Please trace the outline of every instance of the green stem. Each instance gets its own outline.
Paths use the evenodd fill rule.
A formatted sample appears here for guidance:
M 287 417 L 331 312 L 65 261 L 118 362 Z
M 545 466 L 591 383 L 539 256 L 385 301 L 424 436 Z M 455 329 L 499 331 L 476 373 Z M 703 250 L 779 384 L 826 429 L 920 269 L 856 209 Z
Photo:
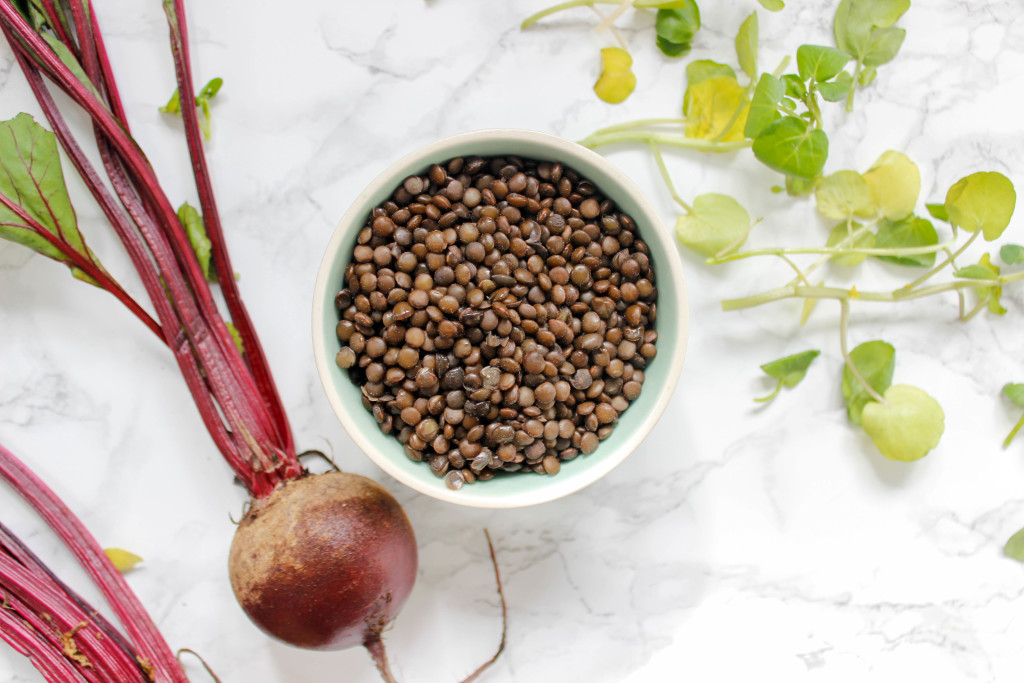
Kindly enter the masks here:
M 849 113 L 853 111 L 854 96 L 862 66 L 862 62 L 859 57 L 855 66 L 849 91 L 846 102 L 846 111 Z
M 578 142 L 583 146 L 594 148 L 602 145 L 633 142 L 650 143 L 710 152 L 727 152 L 752 146 L 752 140 L 747 139 L 738 141 L 720 142 L 687 137 L 683 135 L 651 132 L 645 131 L 623 131 L 623 132 L 604 135 L 594 134 Z
M 692 214 L 693 210 L 691 206 L 681 198 L 676 189 L 665 164 L 663 156 L 657 145 L 649 141 L 648 145 L 655 159 L 662 177 L 668 189 L 671 196 L 688 214 Z
M 864 389 L 872 398 L 880 403 L 886 403 L 885 399 L 879 394 L 863 376 L 853 362 L 848 350 L 848 342 L 847 342 L 849 319 L 849 299 L 844 299 L 840 301 L 841 306 L 840 329 L 840 338 L 841 352 L 846 366 L 850 369 L 851 373 Z
M 1013 428 L 1010 432 L 1006 438 L 1003 443 L 1003 448 L 1007 448 L 1015 437 L 1018 432 L 1024 427 L 1024 415 L 1023 413 L 1020 419 Z
M 638 119 L 608 126 L 593 132 L 590 137 L 596 137 L 618 132 L 649 126 L 674 125 L 685 125 L 687 119 L 676 117 L 653 118 Z
M 890 255 L 895 256 L 905 256 L 935 253 L 947 247 L 949 242 L 941 245 L 907 248 L 862 248 L 837 246 L 833 247 L 804 247 L 784 248 L 778 247 L 747 250 L 730 254 L 720 258 L 714 257 L 705 260 L 710 265 L 715 265 L 723 262 L 758 256 L 775 256 L 799 254 L 826 254 L 830 255 L 851 254 L 862 254 L 878 256 Z
M 938 264 L 918 278 L 906 286 L 907 289 L 912 289 L 929 279 L 954 261 L 956 257 L 962 254 L 972 243 L 977 238 L 981 231 L 979 230 L 973 233 L 955 252 L 949 253 L 944 261 Z
M 765 396 L 752 399 L 756 402 L 761 403 L 765 403 L 770 401 L 776 397 L 780 392 L 784 382 L 780 379 L 777 384 L 774 390 L 769 394 Z
M 568 0 L 540 11 L 526 18 L 521 25 L 521 29 L 525 29 L 540 20 L 548 16 L 559 12 L 577 7 L 592 6 L 595 4 L 613 4 L 617 5 L 621 4 L 621 0 Z

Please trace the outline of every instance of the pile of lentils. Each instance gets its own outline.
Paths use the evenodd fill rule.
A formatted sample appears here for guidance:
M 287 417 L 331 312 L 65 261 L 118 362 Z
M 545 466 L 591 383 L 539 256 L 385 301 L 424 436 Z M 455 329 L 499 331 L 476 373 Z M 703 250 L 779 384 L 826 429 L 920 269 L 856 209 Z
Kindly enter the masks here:
M 656 287 L 647 245 L 639 238 L 635 222 L 585 178 L 559 163 L 504 156 L 456 158 L 430 167 L 423 176 L 410 176 L 372 214 L 359 234 L 336 301 L 339 312 L 337 362 L 361 388 L 363 401 L 383 432 L 395 435 L 410 459 L 424 462 L 453 489 L 506 472 L 558 473 L 562 462 L 593 452 L 612 431 L 622 413 L 641 392 L 645 367 L 656 354 Z

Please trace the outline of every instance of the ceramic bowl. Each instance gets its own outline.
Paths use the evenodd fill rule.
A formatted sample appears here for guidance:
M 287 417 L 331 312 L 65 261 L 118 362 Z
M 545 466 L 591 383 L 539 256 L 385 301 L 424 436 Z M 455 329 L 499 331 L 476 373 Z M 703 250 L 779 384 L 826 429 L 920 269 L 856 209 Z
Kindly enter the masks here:
M 688 332 L 688 304 L 683 272 L 675 241 L 652 205 L 637 186 L 607 159 L 573 142 L 544 133 L 512 129 L 494 129 L 459 134 L 428 144 L 395 162 L 371 182 L 345 213 L 327 244 L 315 284 L 312 319 L 314 354 L 319 376 L 333 410 L 357 446 L 386 473 L 415 490 L 432 497 L 459 505 L 489 508 L 513 508 L 543 503 L 571 494 L 601 479 L 635 451 L 662 415 L 677 384 L 683 362 Z M 340 346 L 335 330 L 339 318 L 335 301 L 359 231 L 364 227 L 373 208 L 386 201 L 409 174 L 424 174 L 432 164 L 475 155 L 485 157 L 508 155 L 558 162 L 579 172 L 636 221 L 638 233 L 648 245 L 658 291 L 657 310 L 657 355 L 647 366 L 641 395 L 623 412 L 612 433 L 591 453 L 563 463 L 560 472 L 552 476 L 521 472 L 505 474 L 452 491 L 425 463 L 410 460 L 394 435 L 382 434 L 370 412 L 362 406 L 360 389 L 334 361 Z

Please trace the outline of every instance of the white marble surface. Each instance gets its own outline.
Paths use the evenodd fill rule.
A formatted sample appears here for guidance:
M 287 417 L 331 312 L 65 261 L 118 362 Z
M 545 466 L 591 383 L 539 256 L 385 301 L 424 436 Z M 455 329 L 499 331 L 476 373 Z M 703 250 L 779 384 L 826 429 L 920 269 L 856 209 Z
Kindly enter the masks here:
M 664 418 L 637 453 L 604 481 L 570 498 L 531 509 L 495 512 L 461 509 L 420 496 L 384 478 L 354 447 L 327 407 L 313 366 L 308 329 L 309 299 L 323 244 L 349 202 L 378 171 L 413 147 L 450 133 L 498 125 L 534 128 L 576 139 L 612 121 L 675 114 L 681 102 L 685 61 L 666 61 L 653 48 L 649 20 L 624 21 L 641 86 L 625 104 L 612 107 L 592 96 L 597 50 L 608 44 L 585 9 L 522 33 L 517 23 L 546 1 L 380 0 L 358 4 L 307 0 L 295 3 L 190 3 L 196 79 L 223 76 L 209 158 L 244 295 L 264 340 L 301 447 L 327 449 L 348 469 L 380 478 L 398 495 L 414 521 L 422 552 L 418 586 L 386 642 L 402 681 L 458 681 L 489 655 L 500 634 L 498 613 L 482 528 L 494 532 L 511 610 L 507 652 L 484 680 L 620 682 L 771 680 L 804 681 L 1018 681 L 1024 666 L 1024 567 L 1001 557 L 1002 542 L 1024 524 L 1024 440 L 1004 452 L 999 444 L 1018 416 L 997 395 L 1006 381 L 1024 381 L 1024 289 L 1004 293 L 1008 315 L 958 323 L 952 296 L 905 307 L 854 306 L 851 343 L 882 337 L 897 347 L 897 381 L 920 384 L 945 406 L 948 426 L 940 448 L 913 466 L 884 461 L 846 419 L 839 390 L 837 312 L 824 305 L 802 330 L 792 301 L 741 313 L 721 313 L 718 300 L 772 286 L 786 275 L 776 263 L 751 261 L 711 270 L 686 254 L 693 331 L 681 385 Z M 11 244 L 0 246 L 0 440 L 27 461 L 75 508 L 104 544 L 134 550 L 147 561 L 128 578 L 173 646 L 201 651 L 225 682 L 378 681 L 365 652 L 306 653 L 268 642 L 233 604 L 224 567 L 232 526 L 244 500 L 198 420 L 170 355 L 110 297 L 70 279 L 64 269 Z M 885 149 L 903 150 L 920 164 L 926 200 L 941 200 L 952 181 L 975 170 L 1000 170 L 1024 189 L 1024 9 L 1017 0 L 918 1 L 901 23 L 909 32 L 901 54 L 859 98 L 851 116 L 829 108 L 830 169 L 865 168 Z M 192 198 L 178 124 L 156 112 L 173 88 L 160 2 L 95 2 L 136 133 L 174 199 Z M 775 176 L 742 153 L 715 158 L 673 153 L 667 160 L 685 197 L 714 190 L 733 193 L 772 226 L 808 243 L 823 238 L 811 204 L 768 193 Z M 773 64 L 804 42 L 829 44 L 833 1 L 792 2 L 780 15 L 761 11 L 762 63 Z M 705 23 L 692 56 L 732 60 L 732 35 L 755 1 L 702 2 Z M 768 389 L 757 365 L 807 347 L 823 350 L 804 383 L 763 409 L 750 400 Z M 78 581 L 72 562 L 7 490 L 0 491 L 1 517 L 57 569 Z M 0 46 L 0 118 L 37 110 L 7 45 Z M 674 210 L 648 154 L 617 148 L 608 156 L 639 181 L 671 222 Z M 90 201 L 73 187 L 94 247 L 119 275 L 125 265 Z M 9 649 L 0 646 L 0 683 L 39 680 L 32 669 Z M 1024 224 L 1018 217 L 1006 235 L 1024 243 Z M 190 662 L 193 681 L 208 678 Z

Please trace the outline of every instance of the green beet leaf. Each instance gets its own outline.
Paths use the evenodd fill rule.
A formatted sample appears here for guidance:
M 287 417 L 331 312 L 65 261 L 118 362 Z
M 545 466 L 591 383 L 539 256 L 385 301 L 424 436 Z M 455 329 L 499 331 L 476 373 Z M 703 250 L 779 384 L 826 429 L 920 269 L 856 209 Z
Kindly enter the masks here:
M 934 246 L 938 244 L 938 235 L 932 223 L 926 219 L 912 215 L 900 221 L 894 221 L 887 219 L 881 219 L 874 245 L 879 248 L 888 248 L 905 249 Z M 936 254 L 932 253 L 897 255 L 882 255 L 876 256 L 879 260 L 900 265 L 929 267 L 935 264 Z
M 791 388 L 797 386 L 804 378 L 811 363 L 821 352 L 817 350 L 810 350 L 795 354 L 761 365 L 761 369 L 771 378 L 778 380 L 775 390 L 767 396 L 754 400 L 758 402 L 767 402 L 777 396 L 783 386 Z
M 890 387 L 895 366 L 895 348 L 880 339 L 860 344 L 850 352 L 850 360 L 864 379 L 878 395 L 882 395 Z M 856 424 L 861 424 L 861 415 L 865 405 L 873 399 L 862 384 L 853 374 L 849 366 L 844 365 L 841 387 L 850 420 Z
M 781 118 L 778 106 L 783 97 L 785 88 L 782 82 L 772 74 L 763 73 L 757 83 L 751 102 L 747 120 L 744 131 L 744 135 L 749 138 L 755 138 L 768 126 Z
M 727 195 L 708 193 L 695 198 L 692 204 L 692 212 L 680 216 L 677 220 L 675 231 L 680 242 L 689 248 L 705 256 L 711 257 L 730 247 L 737 247 L 741 245 L 750 226 L 749 214 L 736 200 Z
M 978 172 L 961 179 L 950 188 L 946 196 L 945 207 L 950 219 L 951 223 L 970 232 L 981 230 L 985 239 L 989 241 L 997 239 L 1008 225 L 1014 211 L 1016 195 L 1012 182 L 1003 174 L 996 172 Z
M 792 116 L 786 116 L 767 126 L 754 140 L 752 147 L 755 157 L 767 166 L 788 176 L 803 180 L 810 180 L 819 175 L 823 168 L 828 156 L 828 139 L 823 131 L 810 128 L 806 121 Z
M 197 209 L 186 202 L 178 209 L 177 214 L 185 230 L 193 250 L 196 255 L 206 279 L 211 282 L 216 282 L 216 273 L 211 267 L 211 250 L 212 246 L 207 234 L 202 216 Z
M 871 49 L 874 41 L 878 40 L 878 36 L 874 34 L 875 28 L 886 28 L 891 26 L 910 8 L 910 0 L 841 0 L 834 16 L 833 29 L 836 47 L 862 62 Z
M 742 69 L 752 81 L 757 77 L 757 60 L 759 36 L 758 16 L 754 11 L 741 25 L 735 40 L 735 45 L 738 61 Z
M 1003 549 L 1004 555 L 1009 558 L 1020 562 L 1024 562 L 1024 527 L 1010 537 Z
M 921 458 L 938 445 L 944 430 L 944 413 L 937 401 L 921 389 L 907 385 L 894 385 L 884 392 L 885 403 L 870 401 L 863 408 L 861 425 L 881 453 L 889 459 L 901 461 L 913 461 Z
M 841 71 L 833 80 L 825 82 L 821 82 L 817 84 L 817 89 L 825 100 L 831 102 L 838 102 L 844 100 L 848 95 L 853 85 L 853 78 L 847 71 Z
M 831 47 L 816 45 L 801 45 L 797 51 L 797 64 L 799 74 L 802 80 L 828 81 L 840 73 L 851 58 L 848 54 Z
M 815 197 L 818 211 L 825 217 L 835 219 L 846 219 L 856 215 L 872 215 L 877 209 L 869 186 L 862 176 L 854 171 L 842 170 L 825 177 L 815 190 Z
M 830 233 L 826 246 L 835 247 L 847 240 L 851 234 L 851 228 L 855 230 L 861 227 L 859 223 L 852 223 L 849 228 L 845 222 L 836 225 Z M 854 266 L 864 261 L 868 255 L 854 252 L 833 255 L 831 261 L 835 264 L 841 266 Z M 844 247 L 851 247 L 861 249 L 867 249 L 875 246 L 875 234 L 867 230 L 858 236 L 852 244 L 844 244 Z
M 1005 263 L 1009 265 L 1019 264 L 1024 262 L 1024 246 L 1013 244 L 1005 244 L 1000 249 L 1000 257 L 1003 261 Z
M 68 252 L 79 255 L 102 270 L 102 266 L 86 245 L 79 231 L 76 215 L 66 188 L 55 136 L 37 123 L 28 114 L 22 113 L 8 121 L 0 122 L 0 195 L 26 213 L 30 220 L 25 220 L 12 209 L 0 203 L 0 238 L 19 243 L 47 257 L 68 265 L 77 279 L 96 284 L 69 259 Z

